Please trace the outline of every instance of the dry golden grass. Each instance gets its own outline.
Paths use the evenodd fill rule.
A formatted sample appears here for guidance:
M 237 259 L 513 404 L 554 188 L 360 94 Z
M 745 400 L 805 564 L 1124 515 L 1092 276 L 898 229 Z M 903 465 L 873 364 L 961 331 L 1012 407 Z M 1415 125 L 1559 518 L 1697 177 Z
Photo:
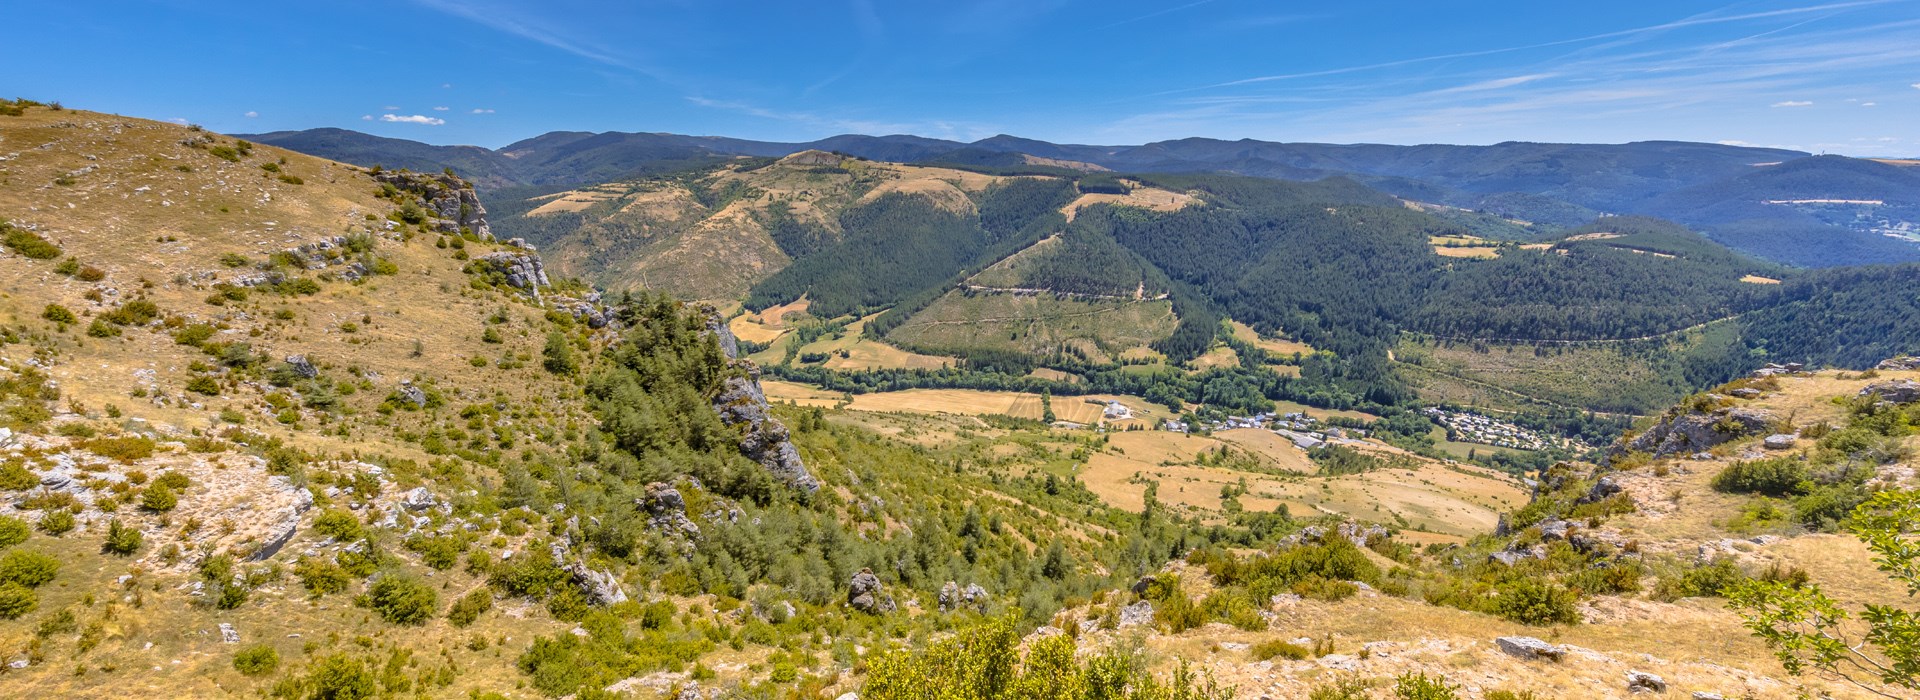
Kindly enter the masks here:
M 823 391 L 806 384 L 774 380 L 761 380 L 762 389 L 771 403 L 793 403 L 803 406 L 812 406 L 833 407 L 843 399 L 842 395 Z
M 1756 284 L 1771 285 L 1776 285 L 1782 282 L 1777 279 L 1754 275 L 1749 274 L 1742 277 L 1739 281 Z
M 1078 477 L 1095 494 L 1112 507 L 1133 511 L 1142 508 L 1147 482 L 1158 482 L 1157 497 L 1161 502 L 1183 507 L 1207 518 L 1217 518 L 1222 511 L 1221 488 L 1245 482 L 1250 490 L 1238 500 L 1249 511 L 1271 511 L 1282 507 L 1302 517 L 1332 513 L 1385 523 L 1403 519 L 1409 527 L 1435 533 L 1433 541 L 1453 541 L 1492 530 L 1499 513 L 1525 504 L 1526 495 L 1512 479 L 1486 469 L 1453 467 L 1422 458 L 1415 469 L 1395 469 L 1327 478 L 1302 476 L 1318 469 L 1292 444 L 1267 430 L 1245 429 L 1222 432 L 1210 437 L 1158 431 L 1111 433 L 1109 450 L 1092 455 Z M 1229 445 L 1257 458 L 1261 471 L 1253 472 L 1196 465 L 1198 456 Z M 1376 443 L 1361 443 L 1363 450 L 1386 452 L 1395 450 Z
M 1228 346 L 1222 345 L 1211 349 L 1201 355 L 1194 358 L 1189 362 L 1191 368 L 1198 371 L 1204 371 L 1210 369 L 1236 367 L 1240 365 L 1238 353 Z
M 1049 368 L 1039 367 L 1029 372 L 1027 376 L 1052 381 L 1075 383 L 1083 381 L 1079 375 Z
M 1290 356 L 1297 353 L 1304 355 L 1316 352 L 1311 346 L 1304 343 L 1277 337 L 1263 337 L 1251 327 L 1238 321 L 1230 321 L 1229 323 L 1233 336 L 1238 340 L 1249 343 L 1271 354 L 1281 356 Z
M 1434 252 L 1444 257 L 1472 259 L 1492 259 L 1499 257 L 1499 247 L 1468 247 L 1446 246 L 1434 246 Z
M 1161 212 L 1175 211 L 1201 202 L 1191 195 L 1146 186 L 1134 181 L 1126 181 L 1133 189 L 1127 194 L 1102 194 L 1096 193 L 1084 194 L 1062 208 L 1061 212 L 1071 221 L 1080 209 L 1098 204 L 1109 204 L 1142 208 Z

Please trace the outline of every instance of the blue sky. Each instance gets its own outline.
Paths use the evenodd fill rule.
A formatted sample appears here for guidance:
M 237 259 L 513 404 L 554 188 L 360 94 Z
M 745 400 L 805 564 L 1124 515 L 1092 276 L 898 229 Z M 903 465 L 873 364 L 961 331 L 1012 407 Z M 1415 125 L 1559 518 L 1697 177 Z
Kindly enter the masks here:
M 10 0 L 0 92 L 137 116 L 188 120 L 222 132 L 251 132 L 333 126 L 431 142 L 497 146 L 551 130 L 654 131 L 803 141 L 839 133 L 909 133 L 968 141 L 1002 132 L 1060 142 L 1122 144 L 1195 136 L 1289 141 L 1476 144 L 1513 140 L 1593 142 L 1669 139 L 1772 145 L 1851 154 L 1920 156 L 1920 0 L 1812 2 L 1467 2 L 1359 0 L 1320 4 L 1266 0 L 878 0 L 590 2 L 579 0 L 330 0 L 314 3 L 207 0 Z

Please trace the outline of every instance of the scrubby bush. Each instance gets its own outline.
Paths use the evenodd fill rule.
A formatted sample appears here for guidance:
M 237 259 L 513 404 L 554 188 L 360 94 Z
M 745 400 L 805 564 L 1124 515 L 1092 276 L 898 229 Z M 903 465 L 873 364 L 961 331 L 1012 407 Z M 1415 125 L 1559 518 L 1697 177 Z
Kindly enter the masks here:
M 60 567 L 60 561 L 52 556 L 37 552 L 14 550 L 0 557 L 0 583 L 11 583 L 30 588 L 36 588 L 53 580 L 57 574 Z
M 37 607 L 38 598 L 35 592 L 29 588 L 13 583 L 0 583 L 0 619 L 16 619 L 29 613 Z
M 311 595 L 318 596 L 344 591 L 352 580 L 348 572 L 337 564 L 318 558 L 301 558 L 293 567 L 294 575 L 300 579 L 303 586 Z
M 25 541 L 30 536 L 30 530 L 26 522 L 18 518 L 7 516 L 0 516 L 0 548 L 13 546 Z
M 142 436 L 119 436 L 99 438 L 86 441 L 80 445 L 88 451 L 100 456 L 116 460 L 122 463 L 127 463 L 151 457 L 155 450 L 156 444 L 152 439 Z
M 1394 692 L 1397 700 L 1454 700 L 1458 697 L 1456 693 L 1458 687 L 1446 681 L 1442 676 L 1428 676 L 1423 672 L 1409 672 L 1396 677 Z
M 466 627 L 474 622 L 483 614 L 490 610 L 493 605 L 493 596 L 490 590 L 484 587 L 475 589 L 456 600 L 447 613 L 447 620 L 456 627 Z
M 360 540 L 366 535 L 362 523 L 351 511 L 335 508 L 326 511 L 314 519 L 312 529 L 316 532 L 330 537 L 339 542 L 348 542 Z
M 393 624 L 412 625 L 423 624 L 434 616 L 437 608 L 437 594 L 433 589 L 414 579 L 404 576 L 390 573 L 381 577 L 367 592 L 367 601 L 370 607 L 386 621 Z
M 77 322 L 77 316 L 70 310 L 65 307 L 58 304 L 47 304 L 42 313 L 42 318 L 49 321 L 60 324 L 71 324 Z
M 1802 492 L 1802 483 L 1808 480 L 1808 469 L 1805 462 L 1790 456 L 1760 460 L 1737 462 L 1725 468 L 1712 481 L 1712 487 L 1716 490 L 1729 493 L 1755 493 L 1778 497 Z
M 143 543 L 144 537 L 139 529 L 124 524 L 116 518 L 110 521 L 107 535 L 104 542 L 103 549 L 109 553 L 123 555 L 130 555 L 139 550 Z
M 8 461 L 0 464 L 0 490 L 11 491 L 17 491 L 30 489 L 39 485 L 39 477 L 32 472 L 25 468 L 24 464 L 16 461 Z
M 1520 578 L 1500 588 L 1498 597 L 1492 602 L 1492 612 L 1507 619 L 1530 625 L 1575 624 L 1579 619 L 1576 604 L 1577 598 L 1573 592 L 1557 584 L 1540 581 L 1530 578 Z
M 309 689 L 306 697 L 318 700 L 359 700 L 375 697 L 378 691 L 376 675 L 362 661 L 345 654 L 334 654 L 319 660 L 306 675 L 304 685 Z
M 31 231 L 10 226 L 4 222 L 0 222 L 0 240 L 6 247 L 27 258 L 43 260 L 58 258 L 61 254 L 61 249 L 51 242 Z
M 68 509 L 57 509 L 48 512 L 43 515 L 38 524 L 39 529 L 46 533 L 57 537 L 72 530 L 76 525 L 75 515 Z
M 140 500 L 141 506 L 150 511 L 161 513 L 170 511 L 177 506 L 177 498 L 171 489 L 159 484 L 154 484 L 145 489 Z
M 236 653 L 232 662 L 235 669 L 243 675 L 254 677 L 265 675 L 273 672 L 278 666 L 280 658 L 276 650 L 269 645 L 259 644 L 242 650 Z
M 1268 660 L 1277 657 L 1293 660 L 1304 660 L 1312 657 L 1312 651 L 1309 647 L 1281 639 L 1276 639 L 1254 644 L 1250 650 L 1251 657 L 1255 660 Z

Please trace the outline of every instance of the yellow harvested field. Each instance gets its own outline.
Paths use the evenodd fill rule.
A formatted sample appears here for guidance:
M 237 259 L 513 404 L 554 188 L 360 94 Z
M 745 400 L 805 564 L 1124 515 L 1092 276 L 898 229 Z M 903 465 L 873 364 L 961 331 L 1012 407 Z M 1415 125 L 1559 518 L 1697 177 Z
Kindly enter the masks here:
M 1024 162 L 1031 165 L 1063 168 L 1085 172 L 1109 172 L 1109 168 L 1095 164 L 1077 161 L 1066 160 L 1042 157 L 1028 154 L 1022 154 Z
M 935 369 L 950 366 L 956 361 L 952 358 L 920 354 L 907 351 L 885 342 L 864 337 L 864 327 L 870 316 L 849 324 L 839 338 L 823 337 L 800 348 L 800 354 L 821 353 L 829 356 L 821 365 L 827 369 L 842 370 L 879 369 Z M 770 347 L 762 356 L 763 361 L 784 357 L 785 346 Z
M 1780 284 L 1780 280 L 1756 275 L 1749 274 L 1742 277 L 1739 281 L 1755 284 Z
M 788 315 L 805 315 L 810 307 L 810 300 L 804 295 L 800 298 L 787 304 L 769 307 L 756 315 L 758 323 L 771 327 L 784 327 Z
M 911 389 L 855 395 L 846 409 L 865 412 L 964 415 L 975 416 L 996 414 L 1035 420 L 1043 419 L 1044 411 L 1040 394 L 954 389 Z M 1087 425 L 1105 424 L 1112 429 L 1149 428 L 1174 415 L 1163 407 L 1133 396 L 1109 395 L 1053 396 L 1051 402 L 1056 420 Z M 765 381 L 768 398 L 778 401 L 790 400 L 805 405 L 833 405 L 841 396 L 803 384 Z M 1104 421 L 1104 412 L 1108 403 L 1116 400 L 1131 409 L 1135 418 L 1131 420 Z M 1114 433 L 1128 436 L 1158 434 L 1150 431 Z
M 1127 181 L 1133 189 L 1126 195 L 1093 193 L 1082 195 L 1062 208 L 1061 212 L 1071 221 L 1080 209 L 1098 204 L 1110 204 L 1143 208 L 1155 211 L 1171 212 L 1198 203 L 1198 199 L 1189 195 L 1156 188 L 1142 186 L 1139 182 Z
M 578 190 L 560 194 L 550 201 L 528 212 L 529 216 L 581 211 L 595 204 L 616 198 L 618 194 L 594 190 Z
M 1190 365 L 1194 369 L 1202 371 L 1215 368 L 1234 367 L 1240 364 L 1238 355 L 1232 348 L 1223 345 L 1212 349 L 1190 361 Z
M 1520 248 L 1524 250 L 1529 250 L 1544 251 L 1552 248 L 1554 244 L 1550 243 L 1532 243 L 1520 245 Z
M 1275 411 L 1279 413 L 1299 412 L 1315 418 L 1324 420 L 1331 417 L 1337 417 L 1368 421 L 1376 421 L 1379 417 L 1362 411 L 1318 408 L 1287 401 L 1277 401 Z
M 757 322 L 755 315 L 748 314 L 736 317 L 729 322 L 728 326 L 732 333 L 739 339 L 756 343 L 770 343 L 782 337 L 787 331 L 783 328 L 774 328 Z
M 883 342 L 864 338 L 859 338 L 843 347 L 847 354 L 843 357 L 835 354 L 821 365 L 827 369 L 840 370 L 883 369 L 936 369 L 954 365 L 955 359 L 914 353 Z
M 1454 258 L 1485 259 L 1497 258 L 1499 254 L 1499 247 L 1483 247 L 1445 246 L 1435 245 L 1434 250 L 1440 256 Z
M 1263 337 L 1251 327 L 1238 321 L 1230 321 L 1230 327 L 1235 338 L 1253 345 L 1271 354 L 1287 356 L 1297 353 L 1305 355 L 1315 352 L 1312 347 L 1304 343 L 1277 337 Z
M 1052 381 L 1077 383 L 1084 380 L 1078 375 L 1054 369 L 1041 367 L 1033 369 L 1027 376 Z
M 788 402 L 803 406 L 812 406 L 833 407 L 843 399 L 842 395 L 829 392 L 805 384 L 774 380 L 762 380 L 761 384 L 764 393 L 770 402 L 777 403 Z
M 1571 241 L 1601 240 L 1624 237 L 1624 234 L 1613 232 L 1593 232 L 1591 233 L 1579 234 L 1568 237 L 1564 240 Z
M 910 179 L 890 180 L 871 190 L 858 201 L 867 203 L 889 194 L 901 194 L 922 196 L 929 200 L 934 206 L 943 210 L 963 215 L 971 215 L 975 213 L 976 207 L 967 195 L 953 184 L 944 180 L 929 178 L 925 179 Z
M 1404 518 L 1412 528 L 1428 532 L 1432 541 L 1452 541 L 1493 530 L 1500 513 L 1525 504 L 1528 495 L 1513 479 L 1489 470 L 1419 459 L 1417 468 L 1378 470 L 1362 474 L 1333 477 L 1289 476 L 1196 465 L 1196 456 L 1229 445 L 1258 457 L 1264 468 L 1280 473 L 1310 474 L 1314 468 L 1303 452 L 1265 430 L 1243 429 L 1205 437 L 1158 431 L 1127 432 L 1110 435 L 1111 449 L 1092 455 L 1079 476 L 1089 489 L 1112 507 L 1130 510 L 1142 509 L 1147 482 L 1158 482 L 1157 500 L 1198 511 L 1203 515 L 1222 513 L 1221 489 L 1245 481 L 1249 491 L 1238 499 L 1248 511 L 1265 512 L 1282 508 L 1299 517 L 1334 514 L 1376 521 Z M 1392 451 L 1384 446 L 1363 442 L 1362 449 L 1372 452 Z

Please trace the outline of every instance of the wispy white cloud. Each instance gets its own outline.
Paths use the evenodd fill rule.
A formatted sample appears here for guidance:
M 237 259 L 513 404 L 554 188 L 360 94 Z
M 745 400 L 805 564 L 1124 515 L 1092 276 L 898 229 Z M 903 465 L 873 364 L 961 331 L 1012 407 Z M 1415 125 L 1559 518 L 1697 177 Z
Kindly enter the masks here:
M 1864 102 L 1859 105 L 1862 107 L 1874 107 L 1878 106 L 1877 102 L 1873 102 L 1869 101 L 1870 102 Z
M 448 111 L 450 108 L 446 106 L 436 106 L 432 108 L 435 111 Z
M 1095 31 L 1109 29 L 1186 10 L 1213 2 L 1213 0 L 1196 0 L 1181 5 L 1170 7 L 1095 27 Z
M 385 114 L 380 116 L 379 121 L 390 123 L 404 123 L 434 126 L 445 125 L 445 119 L 422 115 L 407 115 Z
M 1770 107 L 1777 108 L 1794 108 L 1811 106 L 1815 103 L 1811 101 L 1782 101 L 1771 104 Z
M 363 115 L 360 120 L 367 121 L 374 121 L 374 116 L 370 115 Z
M 1915 83 L 1910 86 L 1916 89 L 1920 89 L 1920 83 Z
M 1590 46 L 1562 55 L 1492 61 L 1449 61 L 1444 69 L 1382 70 L 1376 79 L 1248 83 L 1201 96 L 1177 89 L 1158 106 L 1099 127 L 1099 142 L 1133 142 L 1190 135 L 1323 140 L 1333 142 L 1492 142 L 1502 140 L 1588 141 L 1619 138 L 1711 138 L 1725 111 L 1754 108 L 1793 94 L 1795 103 L 1837 103 L 1864 90 L 1884 90 L 1886 77 L 1920 67 L 1920 45 L 1908 39 L 1920 26 L 1912 14 L 1844 22 L 1801 22 L 1777 12 L 1743 14 L 1758 25 L 1792 25 L 1792 30 L 1755 32 L 1736 24 L 1719 31 L 1698 30 L 1652 42 L 1620 42 Z M 1792 132 L 1757 121 L 1752 131 L 1764 144 L 1793 139 Z M 1860 5 L 1825 6 L 1831 13 Z M 1700 22 L 1710 18 L 1688 18 L 1678 23 Z
M 470 111 L 473 114 L 491 114 L 495 113 L 495 109 L 485 108 L 476 108 Z
M 1750 21 L 1783 16 L 1836 11 L 1896 2 L 1900 0 L 1862 0 L 1854 2 L 1845 2 L 1732 15 L 1700 15 L 1665 23 L 1553 41 L 1497 48 L 1433 55 L 1383 62 L 1311 71 L 1260 76 L 1160 92 L 1154 95 L 1161 95 L 1305 78 L 1322 77 L 1427 63 L 1589 43 L 1658 33 L 1676 29 L 1703 25 Z
M 247 111 L 243 116 L 247 118 L 257 118 L 260 114 L 256 111 Z
M 660 71 L 619 52 L 550 25 L 542 18 L 524 16 L 499 5 L 468 0 L 414 0 L 419 4 L 433 10 L 465 19 L 501 32 L 516 36 L 592 61 L 661 79 L 666 78 Z
M 384 111 L 397 111 L 402 108 L 398 106 L 387 105 L 389 106 L 383 106 L 382 109 Z
M 1533 74 L 1492 79 L 1437 91 L 1436 94 L 1444 94 L 1498 90 L 1522 85 L 1553 77 L 1553 73 L 1537 73 Z

